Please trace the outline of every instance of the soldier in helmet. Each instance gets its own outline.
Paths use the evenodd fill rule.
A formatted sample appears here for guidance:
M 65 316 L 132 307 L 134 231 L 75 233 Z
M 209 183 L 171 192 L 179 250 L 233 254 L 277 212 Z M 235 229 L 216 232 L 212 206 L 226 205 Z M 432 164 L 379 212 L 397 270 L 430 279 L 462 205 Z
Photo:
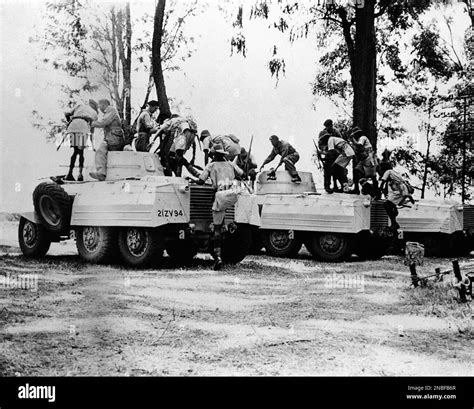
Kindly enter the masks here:
M 209 160 L 209 155 L 214 144 L 221 144 L 228 154 L 228 160 L 232 161 L 241 153 L 240 140 L 236 136 L 232 134 L 222 135 L 211 135 L 208 130 L 202 130 L 200 139 L 203 144 L 203 149 L 205 157 L 204 160 L 206 166 Z
M 222 255 L 221 251 L 222 243 L 222 238 L 221 231 L 225 216 L 225 210 L 237 203 L 237 192 L 234 183 L 236 176 L 239 177 L 243 174 L 242 170 L 233 163 L 227 160 L 228 154 L 221 144 L 215 144 L 212 149 L 213 161 L 207 165 L 197 181 L 198 184 L 204 184 L 209 177 L 216 192 L 215 199 L 212 207 L 214 230 L 214 243 L 213 254 L 215 262 L 214 269 L 219 271 L 222 267 Z
M 277 155 L 281 155 L 280 163 L 278 166 L 284 162 L 285 168 L 292 177 L 292 182 L 297 183 L 301 182 L 301 178 L 296 170 L 295 164 L 299 159 L 299 155 L 295 148 L 286 141 L 280 139 L 275 135 L 273 135 L 269 138 L 273 148 L 270 154 L 265 160 L 261 166 L 260 169 L 261 172 L 266 164 L 274 160 Z

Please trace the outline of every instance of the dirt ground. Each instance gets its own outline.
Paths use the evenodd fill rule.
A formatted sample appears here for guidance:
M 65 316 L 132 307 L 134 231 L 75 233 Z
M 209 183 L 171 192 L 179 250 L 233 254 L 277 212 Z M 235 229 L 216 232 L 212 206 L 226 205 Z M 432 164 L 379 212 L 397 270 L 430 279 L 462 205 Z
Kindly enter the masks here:
M 303 252 L 297 260 L 279 259 L 263 255 L 247 257 L 242 263 L 215 273 L 209 256 L 199 255 L 192 265 L 179 268 L 167 257 L 160 268 L 131 270 L 118 265 L 98 266 L 84 263 L 77 257 L 74 242 L 52 245 L 49 255 L 45 259 L 32 261 L 22 257 L 16 242 L 16 222 L 2 222 L 0 234 L 0 273 L 11 278 L 27 274 L 37 278 L 36 290 L 0 286 L 0 376 L 51 375 L 55 376 L 100 375 L 358 375 L 473 375 L 472 350 L 474 332 L 471 305 L 457 302 L 457 293 L 450 285 L 451 278 L 424 288 L 413 289 L 410 285 L 409 273 L 401 257 L 389 256 L 375 262 L 354 261 L 338 264 L 318 263 Z M 428 259 L 420 271 L 429 274 L 438 266 L 449 267 L 449 259 Z M 461 259 L 461 265 L 472 262 L 472 258 Z

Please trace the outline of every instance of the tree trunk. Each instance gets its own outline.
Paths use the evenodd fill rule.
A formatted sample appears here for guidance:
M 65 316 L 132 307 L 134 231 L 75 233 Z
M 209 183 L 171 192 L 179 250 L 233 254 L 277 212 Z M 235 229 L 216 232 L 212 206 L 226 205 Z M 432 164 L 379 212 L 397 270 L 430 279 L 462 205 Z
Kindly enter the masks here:
M 131 125 L 131 83 L 132 49 L 131 41 L 132 35 L 132 31 L 130 9 L 130 2 L 127 2 L 125 8 L 125 28 L 126 26 L 125 35 L 125 59 L 123 67 L 124 88 L 125 108 L 125 113 L 124 118 L 127 125 Z
M 161 57 L 161 50 L 163 31 L 163 24 L 165 12 L 166 0 L 158 0 L 155 13 L 153 38 L 152 45 L 152 58 L 153 76 L 155 84 L 159 106 L 160 114 L 166 114 L 171 116 L 171 113 L 164 80 Z
M 354 125 L 359 126 L 366 134 L 376 151 L 377 141 L 376 116 L 377 111 L 376 92 L 376 57 L 375 16 L 374 17 L 375 5 L 375 0 L 365 0 L 365 6 L 356 8 L 356 26 L 354 44 L 354 54 L 351 64 L 351 80 L 353 88 L 353 119 Z

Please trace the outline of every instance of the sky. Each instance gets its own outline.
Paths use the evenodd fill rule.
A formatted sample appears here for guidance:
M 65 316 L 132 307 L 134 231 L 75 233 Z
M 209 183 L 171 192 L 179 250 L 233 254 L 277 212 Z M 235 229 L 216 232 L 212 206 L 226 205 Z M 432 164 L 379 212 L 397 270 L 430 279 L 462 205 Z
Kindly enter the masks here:
M 315 99 L 311 92 L 311 86 L 320 52 L 314 45 L 313 37 L 298 41 L 291 46 L 283 41 L 281 51 L 286 57 L 286 75 L 278 83 L 272 78 L 266 65 L 277 34 L 263 24 L 255 22 L 246 25 L 248 50 L 247 57 L 237 56 L 230 57 L 230 39 L 232 35 L 232 26 L 218 10 L 216 1 L 211 1 L 205 11 L 187 22 L 186 30 L 196 36 L 194 45 L 195 51 L 189 59 L 181 65 L 181 71 L 168 73 L 166 79 L 167 93 L 189 110 L 196 119 L 199 130 L 208 129 L 212 134 L 232 133 L 241 139 L 241 145 L 248 148 L 252 134 L 254 138 L 252 151 L 260 164 L 272 149 L 267 138 L 273 133 L 291 142 L 300 153 L 301 158 L 297 165 L 299 170 L 312 172 L 318 187 L 322 185 L 322 178 L 312 162 L 313 138 L 321 131 L 324 120 L 337 117 L 337 109 L 325 98 Z M 67 144 L 58 151 L 53 143 L 46 143 L 44 135 L 31 126 L 31 111 L 39 110 L 59 119 L 63 114 L 58 102 L 58 87 L 65 78 L 57 73 L 36 68 L 35 56 L 37 52 L 27 40 L 37 32 L 44 1 L 34 0 L 0 0 L 0 81 L 2 89 L 0 103 L 0 212 L 19 212 L 32 210 L 31 193 L 41 178 L 66 173 L 71 151 Z M 146 74 L 134 74 L 132 94 L 133 103 L 136 107 L 143 100 L 147 79 Z M 155 1 L 132 1 L 132 14 L 145 10 L 152 13 Z M 417 132 L 419 119 L 407 112 L 404 117 L 405 126 L 412 134 Z M 468 23 L 468 17 L 459 14 L 460 39 Z M 93 151 L 86 151 L 86 166 L 93 166 Z M 225 3 L 230 15 L 236 11 L 235 1 Z M 93 96 L 97 99 L 106 96 L 99 93 Z

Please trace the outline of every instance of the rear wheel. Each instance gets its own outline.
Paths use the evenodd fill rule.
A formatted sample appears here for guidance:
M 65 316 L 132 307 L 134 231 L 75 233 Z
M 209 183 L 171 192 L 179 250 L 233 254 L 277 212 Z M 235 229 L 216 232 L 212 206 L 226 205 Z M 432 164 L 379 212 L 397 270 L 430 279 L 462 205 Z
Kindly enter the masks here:
M 63 188 L 57 184 L 45 182 L 37 186 L 33 193 L 33 199 L 35 211 L 46 230 L 57 235 L 67 234 L 69 232 L 71 213 L 71 199 Z
M 310 235 L 309 235 L 305 241 L 305 245 L 310 253 L 317 259 L 329 262 L 337 262 L 346 260 L 350 257 L 352 248 L 351 243 L 351 239 L 348 235 L 339 233 L 315 233 Z
M 297 232 L 285 230 L 262 230 L 261 233 L 262 237 L 262 241 L 268 254 L 278 257 L 295 257 L 299 252 L 302 246 L 302 241 Z
M 79 254 L 86 261 L 93 263 L 104 263 L 112 260 L 116 254 L 117 248 L 117 230 L 112 227 L 87 226 L 78 228 L 77 232 L 76 243 Z
M 250 225 L 238 223 L 232 223 L 228 229 L 228 231 L 223 233 L 222 252 L 222 258 L 225 263 L 232 264 L 236 264 L 243 260 L 250 251 L 252 240 L 252 233 Z
M 151 263 L 160 259 L 163 251 L 160 245 L 157 232 L 151 229 L 135 227 L 120 228 L 118 241 L 120 253 L 126 264 L 136 267 L 150 265 Z
M 42 225 L 39 225 L 23 217 L 20 218 L 18 233 L 18 238 L 21 250 L 24 256 L 29 258 L 42 257 L 46 254 L 49 249 L 51 243 L 51 239 L 49 234 Z

